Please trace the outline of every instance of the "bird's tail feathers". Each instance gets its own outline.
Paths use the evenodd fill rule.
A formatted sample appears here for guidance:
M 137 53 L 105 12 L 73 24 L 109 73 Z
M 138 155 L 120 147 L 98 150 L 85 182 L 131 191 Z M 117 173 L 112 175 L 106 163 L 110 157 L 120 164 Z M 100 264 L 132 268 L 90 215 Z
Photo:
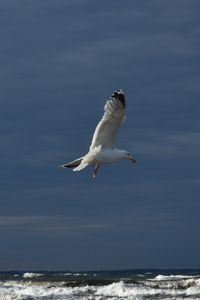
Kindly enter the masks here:
M 83 157 L 79 158 L 75 160 L 65 164 L 59 166 L 59 167 L 66 168 L 75 168 L 81 164 Z
M 83 162 L 85 163 L 82 163 L 78 166 L 73 169 L 73 171 L 80 171 L 86 167 L 88 166 L 88 162 Z

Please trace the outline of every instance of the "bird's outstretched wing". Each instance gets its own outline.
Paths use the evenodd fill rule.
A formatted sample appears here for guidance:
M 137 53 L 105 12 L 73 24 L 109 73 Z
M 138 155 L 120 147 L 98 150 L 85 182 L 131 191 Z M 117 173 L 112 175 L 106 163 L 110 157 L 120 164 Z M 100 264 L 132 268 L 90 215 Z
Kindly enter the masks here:
M 120 89 L 114 92 L 111 97 L 106 103 L 104 109 L 105 112 L 101 120 L 98 124 L 95 130 L 90 148 L 90 150 L 96 147 L 101 145 L 103 149 L 104 148 L 113 148 L 115 143 L 118 127 L 119 129 L 120 124 L 123 120 L 125 115 L 125 108 L 126 104 L 125 101 L 125 97 L 122 90 Z

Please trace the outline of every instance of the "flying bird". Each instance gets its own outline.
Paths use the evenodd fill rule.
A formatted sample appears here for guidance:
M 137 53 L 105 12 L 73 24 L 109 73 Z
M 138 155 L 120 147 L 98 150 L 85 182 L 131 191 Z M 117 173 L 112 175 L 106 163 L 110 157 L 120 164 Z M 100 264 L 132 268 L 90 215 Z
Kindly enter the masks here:
M 112 163 L 122 160 L 126 159 L 131 161 L 135 163 L 136 161 L 135 159 L 128 151 L 115 148 L 115 143 L 119 126 L 125 118 L 125 111 L 126 103 L 124 94 L 122 89 L 117 89 L 107 101 L 104 108 L 104 114 L 102 118 L 98 124 L 94 132 L 91 145 L 90 146 L 89 151 L 86 155 L 71 162 L 62 165 L 59 167 L 67 168 L 71 168 L 75 171 L 81 171 L 90 164 L 93 168 L 93 177 L 95 178 L 97 174 L 97 171 L 101 165 Z

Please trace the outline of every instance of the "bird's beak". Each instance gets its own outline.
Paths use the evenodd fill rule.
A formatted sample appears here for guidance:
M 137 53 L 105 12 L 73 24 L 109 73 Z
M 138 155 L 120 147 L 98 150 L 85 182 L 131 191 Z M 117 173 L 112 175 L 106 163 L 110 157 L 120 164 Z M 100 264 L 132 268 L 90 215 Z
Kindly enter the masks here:
M 134 163 L 136 163 L 135 157 L 134 159 L 131 155 L 130 160 Z

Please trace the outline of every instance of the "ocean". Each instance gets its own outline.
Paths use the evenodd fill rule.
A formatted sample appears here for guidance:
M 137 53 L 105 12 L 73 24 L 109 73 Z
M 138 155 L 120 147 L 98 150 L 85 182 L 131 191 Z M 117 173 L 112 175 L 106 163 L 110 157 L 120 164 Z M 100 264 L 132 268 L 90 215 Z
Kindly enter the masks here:
M 166 300 L 171 299 L 176 300 L 185 299 L 189 300 L 200 299 L 200 270 L 149 270 L 139 269 L 137 270 L 111 271 L 76 272 L 62 271 L 52 272 L 42 271 L 34 272 L 30 271 L 22 272 L 15 271 L 9 272 L 0 272 L 0 299 L 3 300 L 77 300 L 120 300 L 124 299 L 135 300 L 141 300 L 145 299 L 152 300 Z

